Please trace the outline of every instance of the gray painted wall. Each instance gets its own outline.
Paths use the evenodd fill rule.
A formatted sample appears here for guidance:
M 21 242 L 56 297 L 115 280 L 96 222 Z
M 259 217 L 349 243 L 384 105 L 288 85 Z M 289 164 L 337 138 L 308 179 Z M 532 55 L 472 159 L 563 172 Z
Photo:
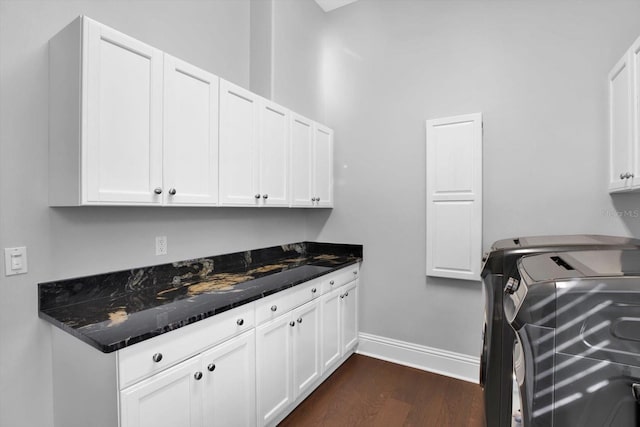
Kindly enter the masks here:
M 273 54 L 272 99 L 311 119 L 324 123 L 326 119 L 324 107 L 323 60 L 323 45 L 325 37 L 324 29 L 325 25 L 325 14 L 315 1 L 307 0 L 274 0 L 273 5 Z
M 425 119 L 482 111 L 484 122 L 484 249 L 497 239 L 520 235 L 575 233 L 639 234 L 639 217 L 620 220 L 614 210 L 637 209 L 639 195 L 609 197 L 606 187 L 607 159 L 607 72 L 640 33 L 640 1 L 530 1 L 490 0 L 476 1 L 362 0 L 327 14 L 325 69 L 327 122 L 336 133 L 336 210 L 317 231 L 321 240 L 341 239 L 365 244 L 361 297 L 361 331 L 470 355 L 479 356 L 483 299 L 479 282 L 425 278 Z
M 7 277 L 0 273 L 0 426 L 50 427 L 52 423 L 52 399 L 50 337 L 49 326 L 37 317 L 37 282 L 65 278 L 298 241 L 308 239 L 305 210 L 272 209 L 190 208 L 48 208 L 47 203 L 47 41 L 81 13 L 243 86 L 250 87 L 250 5 L 248 0 L 112 1 L 21 1 L 0 0 L 0 195 L 0 248 L 26 245 L 28 249 L 29 271 L 27 275 Z M 155 257 L 154 237 L 158 235 L 167 235 L 169 255 Z M 289 90 L 309 91 L 304 87 L 296 88 L 293 81 Z
M 640 235 L 640 218 L 618 217 L 616 210 L 637 210 L 637 195 L 609 197 L 606 191 L 606 72 L 640 32 L 640 2 L 619 0 L 564 1 L 403 1 L 364 0 L 323 15 L 312 0 L 275 0 L 271 33 L 274 56 L 256 60 L 262 52 L 251 48 L 251 11 L 249 0 L 24 1 L 0 0 L 0 248 L 23 245 L 29 249 L 30 274 L 8 278 L 0 275 L 0 426 L 51 427 L 51 373 L 48 326 L 37 318 L 36 282 L 308 239 L 365 243 L 360 327 L 365 332 L 472 355 L 479 354 L 481 300 L 479 283 L 425 278 L 424 205 L 424 119 L 481 110 L 485 120 L 485 172 L 484 247 L 496 239 L 513 235 L 591 232 Z M 257 80 L 253 72 L 261 66 L 272 67 L 271 83 L 260 86 L 278 102 L 336 129 L 336 210 L 326 211 L 174 208 L 47 208 L 47 39 L 78 15 L 85 14 L 245 87 Z M 169 256 L 154 257 L 154 235 L 168 235 Z

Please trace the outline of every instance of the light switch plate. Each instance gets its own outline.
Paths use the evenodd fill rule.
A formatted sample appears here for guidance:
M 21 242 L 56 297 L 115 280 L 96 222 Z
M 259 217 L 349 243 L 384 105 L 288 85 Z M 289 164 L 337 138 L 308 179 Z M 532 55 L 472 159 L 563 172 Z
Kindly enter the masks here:
M 27 273 L 27 251 L 26 247 L 15 247 L 13 248 L 5 248 L 5 275 L 8 276 Z

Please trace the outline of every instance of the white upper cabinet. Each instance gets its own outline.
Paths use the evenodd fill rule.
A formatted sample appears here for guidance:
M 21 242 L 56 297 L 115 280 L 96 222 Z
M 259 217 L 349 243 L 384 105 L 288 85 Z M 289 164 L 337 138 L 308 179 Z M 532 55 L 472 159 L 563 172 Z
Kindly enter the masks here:
M 260 202 L 261 197 L 259 193 L 258 154 L 258 117 L 259 109 L 258 102 L 259 96 L 251 92 L 222 79 L 220 79 L 220 138 L 219 142 L 220 166 L 220 190 L 219 199 L 221 205 L 242 206 L 257 206 Z
M 112 204 L 160 204 L 162 200 L 153 190 L 162 186 L 162 52 L 85 17 L 79 17 L 50 41 L 50 205 Z
M 329 207 L 333 207 L 333 130 L 320 125 L 316 125 L 315 129 L 314 148 L 314 173 L 316 206 Z
M 288 184 L 289 132 L 289 111 L 284 108 L 232 83 L 221 80 L 220 89 L 220 205 L 241 206 L 289 206 Z
M 609 93 L 609 171 L 608 186 L 611 193 L 616 192 L 640 189 L 640 107 L 639 103 L 640 93 L 640 37 L 615 65 L 608 75 Z
M 609 89 L 609 122 L 610 160 L 609 191 L 616 191 L 628 189 L 631 183 L 628 178 L 632 168 L 632 92 L 631 87 L 632 81 L 630 56 L 627 52 L 618 62 L 608 75 Z
M 291 185 L 290 183 L 291 192 L 292 206 L 312 206 L 312 200 L 315 196 L 313 189 L 313 147 L 314 127 L 313 122 L 295 114 L 291 114 L 291 119 Z
M 215 205 L 217 201 L 217 164 L 218 78 L 86 17 L 79 17 L 50 41 L 50 206 L 86 205 L 147 205 L 176 204 Z
M 49 206 L 109 205 L 208 206 L 266 206 L 277 207 L 304 206 L 333 207 L 333 131 L 294 114 L 284 107 L 86 17 L 80 16 L 49 41 Z
M 215 205 L 218 200 L 218 91 L 219 81 L 218 77 L 178 59 L 165 54 L 164 69 L 164 164 L 163 196 L 165 204 L 188 205 Z
M 162 52 L 105 26 L 86 19 L 85 29 L 87 36 L 85 53 L 86 89 L 83 94 L 87 129 L 86 140 L 86 202 L 107 202 L 156 203 L 160 202 L 152 190 L 162 182 L 161 168 L 162 138 Z
M 333 207 L 333 130 L 296 114 L 292 114 L 291 123 L 291 182 L 292 200 L 291 205 L 297 207 Z
M 427 120 L 426 127 L 426 179 L 427 204 L 426 210 L 427 275 L 472 280 L 480 280 L 481 255 L 482 249 L 482 118 L 480 113 L 432 120 Z
M 266 206 L 289 206 L 289 187 L 288 183 L 289 171 L 289 118 L 290 112 L 286 109 L 262 98 L 260 103 L 259 130 L 259 189 L 262 199 L 262 203 Z

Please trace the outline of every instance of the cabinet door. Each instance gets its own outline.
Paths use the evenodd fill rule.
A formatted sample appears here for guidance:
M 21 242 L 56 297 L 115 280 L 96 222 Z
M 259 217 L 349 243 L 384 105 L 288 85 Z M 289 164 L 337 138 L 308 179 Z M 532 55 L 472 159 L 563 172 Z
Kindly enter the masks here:
M 163 149 L 164 165 L 163 196 L 165 204 L 217 205 L 218 185 L 218 89 L 219 81 L 218 77 L 178 59 L 165 54 L 164 65 L 164 145 Z
M 249 91 L 220 79 L 220 137 L 219 141 L 220 171 L 220 186 L 219 201 L 221 205 L 252 206 L 257 206 L 262 198 L 259 192 L 259 184 L 258 161 L 259 153 L 257 148 L 258 116 L 258 103 L 259 97 Z
M 288 180 L 289 162 L 289 111 L 281 106 L 263 99 L 260 103 L 259 125 L 260 129 L 259 142 L 259 170 L 260 192 L 262 196 L 262 204 L 266 206 L 289 206 Z
M 84 47 L 86 89 L 83 93 L 83 127 L 87 129 L 84 136 L 83 171 L 83 200 L 89 204 L 160 204 L 163 199 L 153 191 L 162 185 L 162 55 L 160 51 L 87 18 L 86 23 L 87 41 Z
M 426 275 L 477 281 L 480 277 L 482 243 L 482 113 L 469 114 L 426 121 L 426 232 L 427 249 L 426 256 Z
M 316 205 L 324 207 L 333 207 L 333 130 L 319 125 L 315 125 L 314 152 L 314 163 L 313 167 L 314 173 L 314 180 L 315 196 L 317 200 Z
M 342 322 L 342 334 L 341 338 L 342 350 L 342 355 L 344 355 L 350 351 L 358 342 L 358 295 L 357 280 L 352 282 L 344 287 L 341 295 L 342 301 L 341 300 L 342 310 L 341 316 Z
M 632 84 L 631 66 L 628 55 L 625 55 L 615 66 L 609 74 L 609 145 L 610 153 L 609 176 L 609 191 L 622 191 L 631 184 L 626 174 L 631 174 L 632 138 L 632 120 L 631 116 L 632 106 L 631 84 Z
M 195 357 L 166 370 L 121 391 L 120 395 L 121 413 L 121 427 L 197 427 L 202 426 L 202 392 L 201 381 L 197 380 L 195 375 L 201 371 L 200 357 Z
M 638 38 L 631 47 L 630 52 L 631 57 L 630 62 L 632 73 L 631 109 L 632 139 L 631 145 L 632 147 L 632 159 L 631 172 L 633 176 L 631 179 L 633 187 L 640 186 L 640 38 Z
M 293 401 L 291 374 L 292 370 L 291 349 L 292 326 L 290 326 L 291 316 L 285 315 L 271 321 L 256 328 L 256 373 L 258 425 L 262 426 L 270 423 Z
M 296 322 L 296 326 L 293 328 L 293 349 L 292 353 L 293 361 L 293 369 L 294 392 L 296 397 L 304 393 L 321 376 L 320 349 L 320 308 L 319 299 L 306 304 L 292 312 L 292 320 Z
M 341 289 L 336 289 L 324 295 L 321 299 L 322 323 L 322 366 L 323 372 L 325 371 L 340 359 L 341 355 L 340 335 L 341 331 L 340 317 L 341 313 Z
M 256 422 L 255 399 L 255 334 L 253 330 L 213 348 L 202 355 L 202 366 L 201 371 L 205 374 L 203 380 L 203 411 L 204 427 L 241 427 L 254 426 Z
M 301 207 L 308 207 L 312 206 L 312 198 L 316 197 L 312 191 L 313 179 L 313 140 L 314 134 L 312 121 L 292 113 L 291 116 L 291 139 L 290 143 L 291 157 L 291 182 L 290 182 L 292 206 Z

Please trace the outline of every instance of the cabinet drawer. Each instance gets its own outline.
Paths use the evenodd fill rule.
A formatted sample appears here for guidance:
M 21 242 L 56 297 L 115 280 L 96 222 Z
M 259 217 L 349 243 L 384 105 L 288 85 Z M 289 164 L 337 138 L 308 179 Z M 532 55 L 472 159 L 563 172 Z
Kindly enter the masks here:
M 165 334 L 150 339 L 118 351 L 118 364 L 119 388 L 122 389 L 145 377 L 162 370 L 206 349 L 255 326 L 254 302 L 242 306 Z
M 323 276 L 322 289 L 322 294 L 329 292 L 334 289 L 336 289 L 358 278 L 359 276 L 359 268 L 357 264 L 345 268 L 324 277 Z
M 260 324 L 273 319 L 279 316 L 287 313 L 293 309 L 320 296 L 322 282 L 319 278 L 296 286 L 292 288 L 275 294 L 260 300 L 256 302 L 256 324 Z

